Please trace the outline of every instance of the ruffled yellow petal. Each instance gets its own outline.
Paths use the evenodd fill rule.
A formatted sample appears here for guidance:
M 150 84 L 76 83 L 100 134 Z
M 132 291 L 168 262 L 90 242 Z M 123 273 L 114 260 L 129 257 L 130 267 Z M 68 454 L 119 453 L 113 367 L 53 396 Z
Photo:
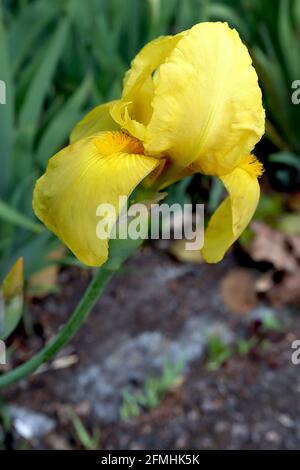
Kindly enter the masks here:
M 154 89 L 154 97 L 152 101 L 153 114 L 145 132 L 143 139 L 146 152 L 152 155 L 168 155 L 173 162 L 182 167 L 197 161 L 198 167 L 203 173 L 221 175 L 229 172 L 238 164 L 242 157 L 249 154 L 264 132 L 264 113 L 261 94 L 255 70 L 251 64 L 251 59 L 246 48 L 242 43 L 237 32 L 224 23 L 201 23 L 183 34 L 164 62 L 157 69 L 153 77 Z
M 112 101 L 107 103 L 99 105 L 86 114 L 82 120 L 75 126 L 70 136 L 70 142 L 73 143 L 81 139 L 102 131 L 112 131 L 116 130 L 120 127 L 113 119 L 110 114 L 110 110 L 116 101 Z
M 127 131 L 131 135 L 142 141 L 144 140 L 145 134 L 145 128 L 144 124 L 140 122 L 135 119 L 133 119 L 129 112 L 131 106 L 131 102 L 127 102 L 123 100 L 118 100 L 111 110 L 111 114 L 115 122 L 117 122 L 123 130 Z
M 161 36 L 151 41 L 143 47 L 133 60 L 131 63 L 131 67 L 126 73 L 124 79 L 122 97 L 131 99 L 135 97 L 136 92 L 144 82 L 167 57 L 172 51 L 180 39 L 184 36 L 185 31 L 174 36 Z
M 261 173 L 262 168 L 255 164 L 249 157 L 242 162 L 241 166 L 237 168 L 227 175 L 220 178 L 229 194 L 229 197 L 225 199 L 212 216 L 205 234 L 204 245 L 202 249 L 202 255 L 207 262 L 214 263 L 219 262 L 223 257 L 228 248 L 235 242 L 247 226 L 253 216 L 259 200 L 260 190 L 257 178 Z
M 145 136 L 145 126 L 149 123 L 153 110 L 151 104 L 154 92 L 152 75 L 160 64 L 166 59 L 184 33 L 181 33 L 175 36 L 164 36 L 156 39 L 150 42 L 140 51 L 132 62 L 131 67 L 126 73 L 124 79 L 124 86 L 121 100 L 117 101 L 112 108 L 111 112 L 114 119 L 124 129 L 140 140 L 144 140 Z
M 96 230 L 99 219 L 96 214 L 97 207 L 101 204 L 113 204 L 118 215 L 119 196 L 128 196 L 134 189 L 149 173 L 153 171 L 158 163 L 156 159 L 142 155 L 143 149 L 139 142 L 135 139 L 121 132 L 103 132 L 80 140 L 70 145 L 51 158 L 46 173 L 37 181 L 34 193 L 33 205 L 36 215 L 67 245 L 80 261 L 91 266 L 99 266 L 107 260 L 108 254 L 108 239 L 99 239 L 96 234 Z

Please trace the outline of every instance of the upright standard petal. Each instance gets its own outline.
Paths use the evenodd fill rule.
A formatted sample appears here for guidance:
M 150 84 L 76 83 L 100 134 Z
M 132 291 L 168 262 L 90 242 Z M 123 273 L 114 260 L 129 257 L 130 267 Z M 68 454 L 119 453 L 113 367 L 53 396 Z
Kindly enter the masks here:
M 145 133 L 146 127 L 151 118 L 153 109 L 151 104 L 154 92 L 152 75 L 159 66 L 163 63 L 174 48 L 184 33 L 181 33 L 175 36 L 162 36 L 148 43 L 137 55 L 131 63 L 131 67 L 126 73 L 124 79 L 124 86 L 121 99 L 116 102 L 112 108 L 111 112 L 114 119 L 122 128 L 127 130 L 132 135 L 141 140 L 145 139 Z
M 154 170 L 158 162 L 155 158 L 148 157 L 142 154 L 143 148 L 137 140 L 120 132 L 104 132 L 80 140 L 70 145 L 51 158 L 46 173 L 37 181 L 34 193 L 33 206 L 36 214 L 45 225 L 51 230 L 67 245 L 80 261 L 91 266 L 101 266 L 108 258 L 108 239 L 98 239 L 96 231 L 99 218 L 96 214 L 97 209 L 100 204 L 109 204 L 115 207 L 117 216 L 119 212 L 119 196 L 128 196 L 147 175 Z
M 96 107 L 89 112 L 84 117 L 74 128 L 70 136 L 70 142 L 73 143 L 81 139 L 102 131 L 113 131 L 119 129 L 120 126 L 115 122 L 111 116 L 110 111 L 111 107 L 115 104 L 116 101 L 112 101 L 100 105 Z
M 237 32 L 224 23 L 202 23 L 193 27 L 182 36 L 163 64 L 159 66 L 153 77 L 154 87 L 154 97 L 152 101 L 153 113 L 143 140 L 146 152 L 152 155 L 167 155 L 177 165 L 183 167 L 197 161 L 198 167 L 203 173 L 220 175 L 230 172 L 244 156 L 249 154 L 264 132 L 264 113 L 261 94 L 255 70 L 251 64 L 251 59 Z
M 262 165 L 251 156 L 243 160 L 240 166 L 227 175 L 220 178 L 229 194 L 229 195 L 218 208 L 213 215 L 210 220 L 205 234 L 204 245 L 202 249 L 202 254 L 206 262 L 214 263 L 219 262 L 223 257 L 228 248 L 235 242 L 250 222 L 256 209 L 259 200 L 260 192 L 259 184 L 257 178 L 262 173 Z

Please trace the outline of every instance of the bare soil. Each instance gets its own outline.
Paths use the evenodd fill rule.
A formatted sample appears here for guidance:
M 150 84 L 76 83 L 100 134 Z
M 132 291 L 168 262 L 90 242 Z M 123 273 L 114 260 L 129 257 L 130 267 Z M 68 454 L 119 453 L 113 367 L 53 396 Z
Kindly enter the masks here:
M 273 313 L 286 324 L 280 331 L 261 334 L 255 313 L 233 314 L 227 311 L 220 294 L 220 280 L 237 264 L 232 255 L 219 265 L 201 265 L 180 264 L 159 248 L 147 246 L 132 258 L 110 284 L 85 324 L 69 346 L 59 354 L 64 368 L 58 369 L 55 361 L 44 370 L 5 391 L 3 397 L 8 404 L 37 412 L 51 419 L 53 424 L 50 433 L 40 433 L 25 441 L 15 429 L 7 434 L 6 447 L 57 448 L 81 448 L 82 444 L 75 432 L 66 409 L 70 405 L 91 434 L 96 429 L 101 430 L 97 446 L 104 449 L 296 449 L 300 447 L 300 367 L 291 363 L 291 342 L 300 337 L 300 312 L 279 308 Z M 60 293 L 31 301 L 27 318 L 27 334 L 20 328 L 13 344 L 17 347 L 13 360 L 20 363 L 42 346 L 68 317 L 89 281 L 90 272 L 71 268 L 60 271 Z M 176 385 L 172 387 L 158 406 L 150 410 L 142 410 L 138 416 L 125 422 L 120 419 L 119 413 L 123 389 L 141 390 L 147 377 L 160 374 L 165 360 L 176 359 L 181 350 L 185 361 L 185 366 Z M 243 355 L 234 352 L 225 363 L 216 370 L 209 370 L 207 366 L 207 340 L 212 332 L 219 335 L 230 345 L 257 333 L 260 344 Z M 271 308 L 264 305 L 257 309 Z

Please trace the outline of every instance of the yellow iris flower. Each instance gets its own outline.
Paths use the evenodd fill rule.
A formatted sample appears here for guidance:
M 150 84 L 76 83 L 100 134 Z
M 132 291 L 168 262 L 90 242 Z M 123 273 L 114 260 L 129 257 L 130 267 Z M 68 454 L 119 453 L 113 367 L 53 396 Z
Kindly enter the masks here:
M 217 262 L 222 259 L 226 251 L 240 235 L 252 218 L 258 202 L 260 190 L 257 178 L 264 169 L 251 152 L 264 133 L 265 116 L 257 76 L 250 57 L 237 32 L 224 23 L 208 22 L 199 24 L 177 35 L 161 37 L 148 43 L 136 56 L 125 76 L 123 91 L 121 99 L 98 106 L 85 116 L 72 132 L 70 145 L 51 158 L 46 172 L 37 182 L 34 193 L 33 206 L 36 214 L 73 252 L 84 264 L 100 267 L 108 258 L 108 240 L 99 240 L 96 235 L 96 207 L 102 203 L 112 204 L 117 208 L 119 195 L 129 195 L 140 183 L 160 189 L 185 176 L 197 172 L 220 177 L 229 195 L 212 216 L 205 234 L 205 240 L 202 255 L 207 262 Z

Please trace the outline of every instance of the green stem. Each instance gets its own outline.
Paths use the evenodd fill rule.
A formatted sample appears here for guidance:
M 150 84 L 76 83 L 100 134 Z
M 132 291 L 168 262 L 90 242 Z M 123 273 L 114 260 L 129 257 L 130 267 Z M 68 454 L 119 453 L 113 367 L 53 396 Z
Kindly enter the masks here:
M 101 267 L 96 273 L 94 277 L 74 311 L 70 318 L 54 339 L 39 352 L 25 363 L 10 371 L 0 376 L 0 389 L 4 388 L 17 381 L 27 376 L 32 373 L 45 362 L 52 358 L 76 333 L 90 312 L 104 288 L 112 277 L 115 271 Z
M 106 285 L 117 271 L 119 270 L 125 260 L 129 258 L 140 246 L 143 242 L 143 239 L 132 239 L 128 236 L 127 238 L 123 239 L 110 240 L 109 249 L 109 259 L 96 273 L 94 277 L 73 313 L 68 321 L 52 341 L 48 344 L 39 352 L 25 363 L 10 371 L 0 376 L 0 389 L 4 388 L 34 372 L 39 367 L 44 363 L 52 358 L 64 345 L 68 343 L 78 330 L 88 315 Z M 146 215 L 142 221 L 148 225 L 148 215 Z

